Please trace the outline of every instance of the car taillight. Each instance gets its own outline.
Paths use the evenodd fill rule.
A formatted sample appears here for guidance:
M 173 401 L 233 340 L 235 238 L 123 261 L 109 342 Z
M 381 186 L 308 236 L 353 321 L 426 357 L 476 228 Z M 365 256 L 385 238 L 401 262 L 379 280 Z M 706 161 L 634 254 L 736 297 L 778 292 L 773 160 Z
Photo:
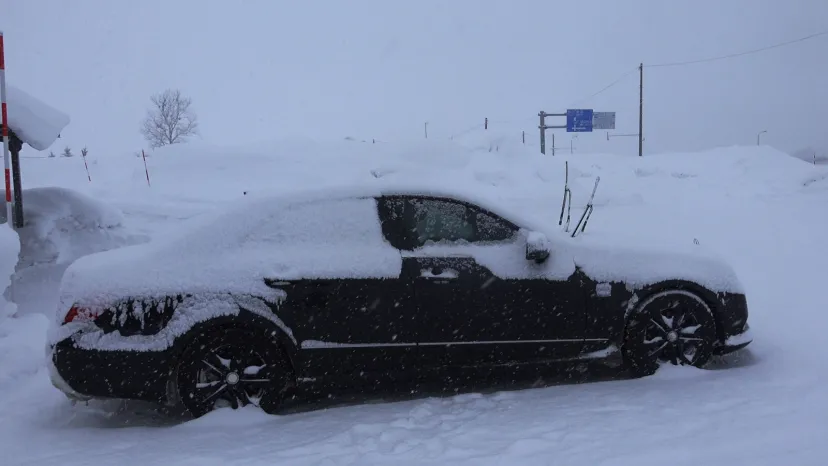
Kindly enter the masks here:
M 76 305 L 73 305 L 65 316 L 63 324 L 67 324 L 71 322 L 77 322 L 92 321 L 98 317 L 99 313 Z

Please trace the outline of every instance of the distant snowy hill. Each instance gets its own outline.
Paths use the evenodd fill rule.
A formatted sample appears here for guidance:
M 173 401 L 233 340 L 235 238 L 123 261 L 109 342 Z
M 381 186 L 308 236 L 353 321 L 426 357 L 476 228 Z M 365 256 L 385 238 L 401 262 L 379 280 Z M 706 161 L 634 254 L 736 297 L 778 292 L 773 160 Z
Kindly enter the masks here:
M 820 165 L 828 165 L 828 149 L 824 148 L 820 149 L 816 149 L 812 147 L 808 147 L 792 152 L 794 153 L 789 154 L 796 158 L 801 159 L 809 163 Z

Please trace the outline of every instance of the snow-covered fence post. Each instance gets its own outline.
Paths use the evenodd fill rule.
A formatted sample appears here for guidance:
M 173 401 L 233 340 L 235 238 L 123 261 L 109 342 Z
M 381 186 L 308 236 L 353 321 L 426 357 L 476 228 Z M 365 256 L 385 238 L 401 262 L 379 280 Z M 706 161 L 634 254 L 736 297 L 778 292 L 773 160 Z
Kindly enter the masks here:
M 145 153 L 143 149 L 142 149 L 141 153 L 145 167 L 146 178 L 148 183 L 148 186 L 152 186 L 150 184 L 150 179 L 148 174 L 148 170 L 146 160 Z
M 6 94 L 3 32 L 0 30 L 0 107 L 2 115 L 2 128 L 1 132 L 2 136 L 4 165 L 5 193 L 6 214 L 8 225 L 13 228 L 12 215 L 11 178 L 10 167 L 9 133 Z

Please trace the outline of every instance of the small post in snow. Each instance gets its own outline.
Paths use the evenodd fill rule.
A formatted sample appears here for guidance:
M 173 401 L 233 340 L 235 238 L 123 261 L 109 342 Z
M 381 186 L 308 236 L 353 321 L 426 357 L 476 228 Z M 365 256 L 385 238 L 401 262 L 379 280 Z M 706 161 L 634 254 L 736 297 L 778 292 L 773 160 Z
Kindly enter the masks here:
M 484 130 L 487 130 L 488 128 L 488 120 L 487 116 L 484 120 Z
M 85 146 L 81 151 L 81 153 L 84 163 L 88 178 L 88 181 L 91 182 L 91 177 L 90 173 L 88 169 L 88 166 L 86 158 L 88 151 L 88 150 Z
M 2 137 L 4 165 L 5 193 L 6 215 L 8 225 L 13 228 L 13 216 L 12 207 L 10 162 L 9 133 L 6 94 L 4 51 L 3 32 L 0 30 L 0 107 L 2 115 L 2 127 L 1 131 Z
M 428 137 L 428 133 L 427 129 L 428 125 L 428 122 L 425 122 L 424 125 L 424 131 L 425 139 L 429 138 Z
M 148 170 L 146 160 L 145 153 L 143 149 L 142 148 L 141 154 L 142 152 L 142 157 L 144 162 L 145 168 L 146 177 L 148 185 L 148 186 L 152 186 L 150 184 L 150 179 L 148 174 Z

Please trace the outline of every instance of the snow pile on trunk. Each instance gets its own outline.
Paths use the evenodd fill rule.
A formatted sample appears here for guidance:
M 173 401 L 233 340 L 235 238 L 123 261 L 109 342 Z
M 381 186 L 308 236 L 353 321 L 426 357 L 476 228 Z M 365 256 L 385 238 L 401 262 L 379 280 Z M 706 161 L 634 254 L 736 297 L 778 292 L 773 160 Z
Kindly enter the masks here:
M 207 292 L 266 293 L 270 289 L 264 285 L 264 278 L 293 279 L 310 275 L 320 278 L 343 276 L 358 278 L 399 276 L 401 264 L 399 252 L 384 241 L 373 199 L 347 199 L 327 202 L 311 199 L 288 204 L 267 198 L 239 203 L 236 209 L 196 219 L 189 226 L 173 237 L 80 259 L 67 270 L 61 285 L 59 322 L 70 305 L 77 301 L 86 306 L 104 306 L 119 298 L 130 296 L 158 297 L 166 294 Z M 335 213 L 345 220 L 334 223 L 329 220 Z
M 7 101 L 9 126 L 21 140 L 37 150 L 45 150 L 57 139 L 60 133 L 70 123 L 70 116 L 54 108 L 12 85 L 7 85 Z

